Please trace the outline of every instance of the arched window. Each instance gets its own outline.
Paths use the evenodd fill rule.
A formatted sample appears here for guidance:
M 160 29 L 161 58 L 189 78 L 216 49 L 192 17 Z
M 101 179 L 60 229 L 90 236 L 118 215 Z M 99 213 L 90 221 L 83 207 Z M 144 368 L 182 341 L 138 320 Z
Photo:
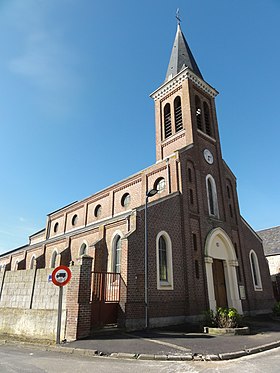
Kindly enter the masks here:
M 198 96 L 195 96 L 195 108 L 196 118 L 197 128 L 202 131 L 203 130 L 202 126 L 201 109 L 201 102 Z
M 227 187 L 227 194 L 229 200 L 231 197 L 230 188 L 228 184 Z
M 36 261 L 36 258 L 34 254 L 31 259 L 30 265 L 30 269 L 34 269 Z
M 251 250 L 249 256 L 250 260 L 251 270 L 254 288 L 257 292 L 258 291 L 262 290 L 262 285 L 259 267 L 258 260 L 257 256 L 254 250 Z
M 87 254 L 87 244 L 85 243 L 83 243 L 80 248 L 80 256 Z
M 181 100 L 180 96 L 177 96 L 174 101 L 174 105 L 175 123 L 175 130 L 176 132 L 180 131 L 183 127 L 182 114 Z
M 165 138 L 167 138 L 172 135 L 171 118 L 171 110 L 170 105 L 169 103 L 164 106 L 164 134 Z
M 162 177 L 161 177 L 157 179 L 154 184 L 154 189 L 158 191 L 158 193 L 160 193 L 164 191 L 166 183 L 165 184 L 165 179 Z
M 207 103 L 205 101 L 203 104 L 204 114 L 205 130 L 206 134 L 210 136 L 212 136 L 211 122 L 210 117 L 209 107 Z
M 162 289 L 173 290 L 173 278 L 172 257 L 172 252 L 171 241 L 169 235 L 165 232 L 160 232 L 157 237 L 157 288 Z
M 168 277 L 167 258 L 167 248 L 166 241 L 164 237 L 165 236 L 160 236 L 159 241 L 159 277 L 161 282 L 163 281 L 167 282 L 168 281 Z
M 206 185 L 207 191 L 208 205 L 209 215 L 214 216 L 218 218 L 219 216 L 218 206 L 217 193 L 216 186 L 214 178 L 210 175 L 209 174 L 206 178 Z
M 57 255 L 58 255 L 57 250 L 54 250 L 52 254 L 50 266 L 50 268 L 54 268 L 56 267 Z
M 113 241 L 112 256 L 112 272 L 116 273 L 120 273 L 121 271 L 121 238 L 118 234 Z
M 188 180 L 191 184 L 192 182 L 192 169 L 190 168 L 188 168 Z

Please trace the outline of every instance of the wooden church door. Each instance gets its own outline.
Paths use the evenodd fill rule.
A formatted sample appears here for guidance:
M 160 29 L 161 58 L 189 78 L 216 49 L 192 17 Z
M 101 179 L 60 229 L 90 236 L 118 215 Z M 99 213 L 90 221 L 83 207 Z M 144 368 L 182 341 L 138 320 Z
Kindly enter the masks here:
M 217 307 L 228 307 L 227 298 L 226 285 L 225 280 L 224 269 L 223 260 L 214 259 L 213 262 L 213 268 L 212 266 L 213 272 L 213 276 L 215 295 L 216 303 Z

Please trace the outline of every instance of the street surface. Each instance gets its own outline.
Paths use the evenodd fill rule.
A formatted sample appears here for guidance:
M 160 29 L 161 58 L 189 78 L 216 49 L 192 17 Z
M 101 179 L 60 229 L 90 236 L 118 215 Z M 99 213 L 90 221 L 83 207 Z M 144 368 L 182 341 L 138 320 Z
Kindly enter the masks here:
M 83 357 L 54 352 L 43 351 L 38 348 L 18 346 L 0 345 L 0 373 L 64 373 L 68 372 L 79 373 L 89 373 L 96 372 L 100 373 L 129 372 L 138 373 L 149 372 L 178 373 L 189 372 L 194 373 L 207 372 L 235 373 L 239 372 L 254 373 L 258 372 L 267 373 L 279 373 L 279 360 L 280 348 L 230 361 L 212 362 L 171 362 L 126 360 L 122 360 L 103 357 Z

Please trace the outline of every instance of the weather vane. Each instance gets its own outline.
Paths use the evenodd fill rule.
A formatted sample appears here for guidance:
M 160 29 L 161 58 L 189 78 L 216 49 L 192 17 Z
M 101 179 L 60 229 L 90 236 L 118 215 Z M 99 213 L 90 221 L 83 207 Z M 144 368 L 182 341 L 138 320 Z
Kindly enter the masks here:
M 179 9 L 178 7 L 176 13 L 176 17 L 178 24 L 179 26 L 181 22 L 181 20 L 179 14 Z

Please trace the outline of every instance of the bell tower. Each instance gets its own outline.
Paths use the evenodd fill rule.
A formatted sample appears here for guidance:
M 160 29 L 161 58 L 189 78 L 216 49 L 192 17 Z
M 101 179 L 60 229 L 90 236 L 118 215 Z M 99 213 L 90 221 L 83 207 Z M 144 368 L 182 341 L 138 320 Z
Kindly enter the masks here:
M 156 160 L 159 161 L 170 156 L 177 150 L 193 144 L 197 131 L 209 137 L 215 137 L 215 132 L 218 138 L 217 127 L 213 125 L 216 117 L 214 106 L 214 99 L 218 92 L 207 83 L 205 82 L 181 29 L 179 21 L 165 80 L 163 84 L 154 92 L 151 95 L 155 103 L 156 146 Z

